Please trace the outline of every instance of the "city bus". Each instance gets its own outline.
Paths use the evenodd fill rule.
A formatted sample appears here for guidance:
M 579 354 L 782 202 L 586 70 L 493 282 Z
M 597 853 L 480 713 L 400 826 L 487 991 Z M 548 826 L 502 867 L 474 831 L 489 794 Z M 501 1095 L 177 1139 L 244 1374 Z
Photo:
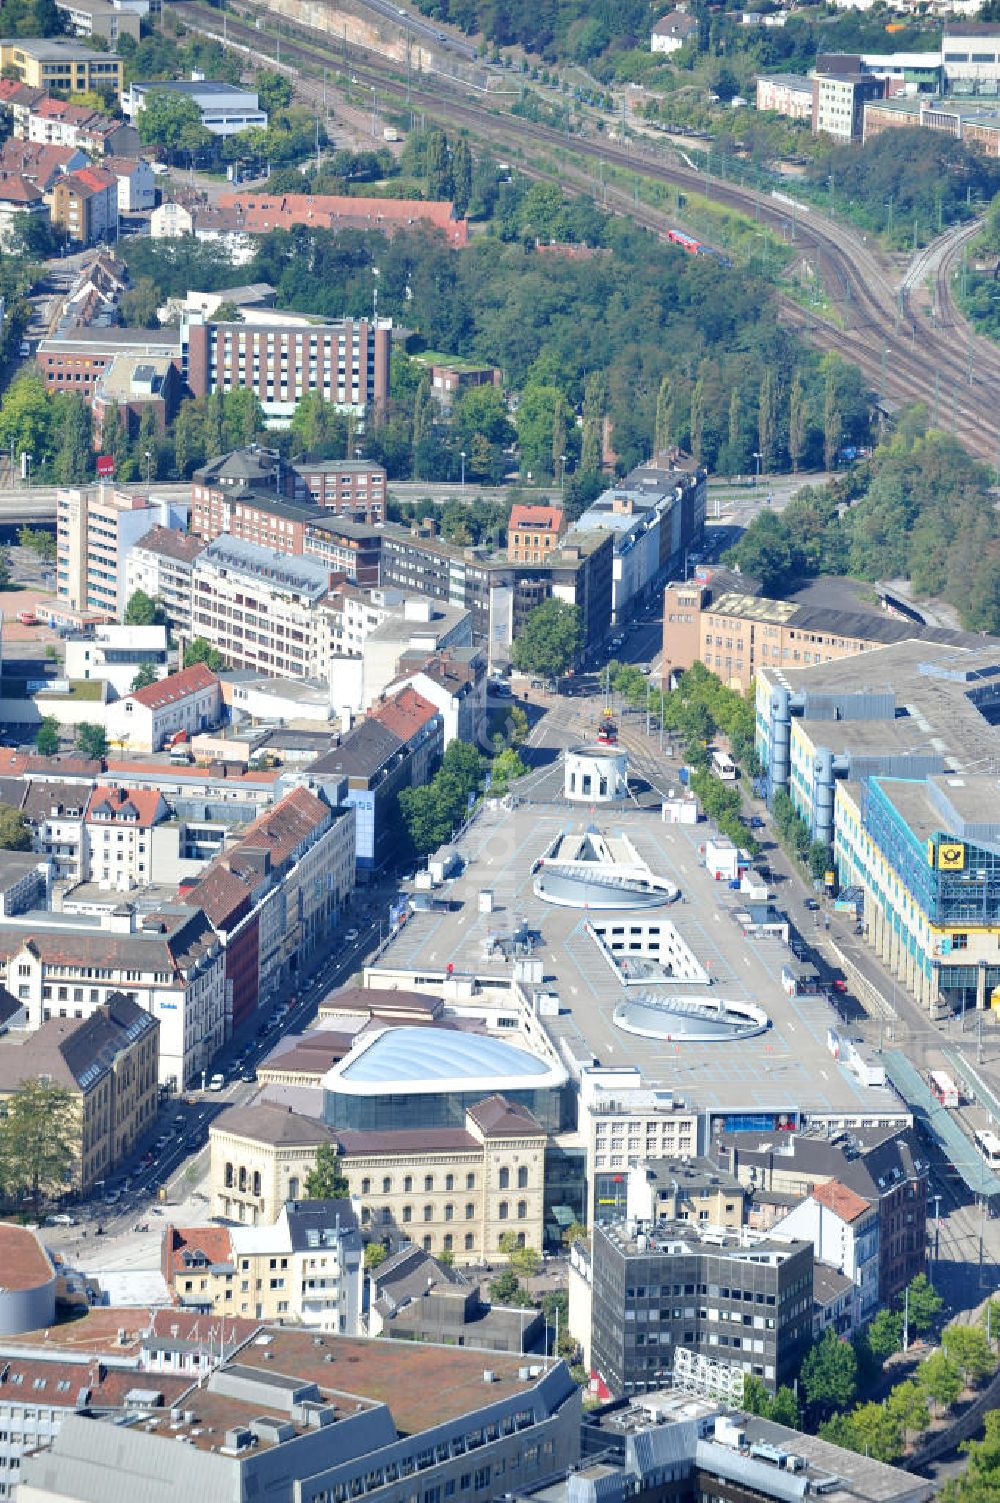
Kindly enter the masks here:
M 989 1130 L 977 1130 L 975 1134 L 975 1142 L 980 1155 L 991 1168 L 1000 1168 L 1000 1140 L 995 1133 Z
M 945 1107 L 956 1108 L 960 1105 L 960 1094 L 957 1086 L 949 1074 L 944 1071 L 936 1070 L 930 1072 L 928 1078 L 931 1093 L 938 1102 Z

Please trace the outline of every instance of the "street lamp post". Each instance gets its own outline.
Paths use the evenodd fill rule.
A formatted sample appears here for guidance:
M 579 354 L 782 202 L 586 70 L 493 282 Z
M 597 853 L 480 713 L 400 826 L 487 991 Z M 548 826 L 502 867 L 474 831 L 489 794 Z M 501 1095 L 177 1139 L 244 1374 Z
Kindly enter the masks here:
M 465 473 L 466 451 L 460 451 L 461 467 L 461 487 L 464 494 L 465 488 Z
M 27 488 L 30 491 L 31 475 L 30 473 L 31 469 L 32 455 L 24 450 L 22 457 L 24 463 Z
M 759 484 L 761 464 L 762 454 L 758 451 L 754 451 L 753 456 L 755 463 L 755 472 L 754 487 L 757 488 Z
M 561 492 L 561 496 L 564 496 L 565 486 L 566 461 L 567 457 L 564 452 L 560 457 L 561 469 L 561 484 L 560 488 Z
M 144 453 L 146 465 L 146 478 L 147 490 L 149 490 L 151 483 L 151 474 L 152 452 L 148 447 Z

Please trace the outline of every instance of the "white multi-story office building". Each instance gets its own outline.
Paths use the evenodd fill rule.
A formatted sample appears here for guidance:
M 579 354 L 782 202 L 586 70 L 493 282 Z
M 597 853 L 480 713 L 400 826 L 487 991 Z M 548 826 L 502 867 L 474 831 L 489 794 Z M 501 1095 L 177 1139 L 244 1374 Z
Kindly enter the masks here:
M 250 668 L 265 676 L 307 679 L 325 677 L 330 655 L 330 631 L 328 613 L 318 607 L 329 591 L 329 570 L 316 560 L 283 554 L 239 539 L 220 536 L 207 546 L 193 566 L 191 635 L 208 640 L 233 667 Z

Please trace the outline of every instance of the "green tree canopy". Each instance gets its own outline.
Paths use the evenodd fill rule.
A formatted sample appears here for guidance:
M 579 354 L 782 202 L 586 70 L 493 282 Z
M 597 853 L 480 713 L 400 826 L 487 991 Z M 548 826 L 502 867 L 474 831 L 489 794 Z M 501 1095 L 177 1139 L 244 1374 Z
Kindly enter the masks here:
M 349 1194 L 349 1184 L 341 1169 L 338 1154 L 332 1145 L 326 1143 L 318 1145 L 314 1167 L 306 1177 L 304 1185 L 305 1198 L 321 1200 L 346 1198 Z
M 31 849 L 31 832 L 23 815 L 10 805 L 0 804 L 0 849 L 12 851 L 27 851 Z
M 831 1326 L 827 1327 L 819 1341 L 812 1346 L 804 1359 L 801 1371 L 801 1384 L 810 1411 L 821 1418 L 846 1409 L 855 1401 L 857 1379 L 857 1361 L 855 1352 L 849 1343 L 841 1340 Z
M 907 1304 L 910 1329 L 920 1334 L 925 1334 L 934 1326 L 944 1307 L 944 1300 L 929 1281 L 926 1274 L 920 1272 L 909 1284 Z
M 131 692 L 145 688 L 157 682 L 158 677 L 155 665 L 149 661 L 144 661 L 140 665 L 131 683 Z
M 199 663 L 204 663 L 214 672 L 219 672 L 226 664 L 220 652 L 204 638 L 196 637 L 186 646 L 184 654 L 184 667 L 189 667 Z
M 980 1327 L 953 1324 L 946 1327 L 942 1334 L 942 1347 L 947 1357 L 955 1363 L 967 1385 L 979 1382 L 994 1370 L 994 1359 L 984 1332 Z
M 37 1211 L 42 1199 L 64 1192 L 69 1188 L 78 1156 L 80 1127 L 77 1101 L 71 1091 L 59 1085 L 39 1079 L 24 1080 L 6 1104 L 7 1114 L 0 1140 L 0 1181 L 9 1195 L 29 1193 Z
M 41 722 L 35 734 L 35 746 L 40 756 L 53 756 L 58 753 L 60 742 L 60 724 L 56 716 L 45 716 Z
M 529 614 L 522 633 L 514 640 L 513 657 L 515 665 L 524 671 L 536 673 L 547 678 L 559 678 L 573 664 L 580 649 L 582 638 L 582 626 L 579 608 L 555 599 L 551 599 L 542 603 Z
M 103 726 L 95 723 L 85 722 L 78 725 L 75 740 L 76 748 L 84 758 L 101 761 L 106 756 L 108 748 L 107 736 Z
M 211 134 L 202 124 L 200 110 L 193 98 L 163 89 L 154 89 L 147 92 L 143 109 L 139 112 L 136 122 L 142 144 L 160 148 L 168 156 L 183 155 L 193 156 L 212 147 L 214 139 Z
M 950 1408 L 959 1397 L 962 1387 L 961 1374 L 956 1364 L 942 1349 L 937 1348 L 918 1367 L 914 1378 L 936 1410 Z
M 137 588 L 127 601 L 123 619 L 125 625 L 148 626 L 166 624 L 166 614 L 159 602 L 142 590 Z

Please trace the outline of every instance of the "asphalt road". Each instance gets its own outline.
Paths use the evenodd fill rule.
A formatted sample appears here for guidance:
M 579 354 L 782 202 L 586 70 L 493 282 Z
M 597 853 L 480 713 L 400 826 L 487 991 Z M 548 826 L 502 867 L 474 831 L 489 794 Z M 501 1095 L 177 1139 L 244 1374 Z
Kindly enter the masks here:
M 189 1197 L 207 1172 L 208 1129 L 216 1116 L 230 1106 L 247 1104 L 259 1094 L 258 1084 L 241 1080 L 240 1069 L 260 1063 L 282 1035 L 300 1032 L 314 1020 L 320 1000 L 360 969 L 376 950 L 387 925 L 388 903 L 397 885 L 386 883 L 357 891 L 330 943 L 315 955 L 308 975 L 284 986 L 268 1008 L 259 1010 L 212 1062 L 207 1074 L 224 1073 L 227 1082 L 222 1092 L 196 1089 L 164 1099 L 155 1123 L 132 1159 L 85 1201 L 68 1202 L 64 1211 L 75 1219 L 74 1227 L 45 1226 L 46 1242 L 70 1261 L 82 1258 L 94 1265 L 97 1228 L 101 1227 L 100 1260 L 118 1261 L 115 1255 L 127 1248 L 132 1267 L 156 1266 L 163 1223 L 159 1200 L 162 1189 L 170 1205 Z M 344 936 L 355 927 L 358 938 L 347 945 Z
M 476 60 L 477 48 L 453 32 L 446 33 L 416 13 L 403 7 L 392 4 L 390 0 L 362 0 L 363 8 L 389 19 L 405 29 L 414 40 L 423 42 L 432 50 L 442 49 L 470 62 Z

